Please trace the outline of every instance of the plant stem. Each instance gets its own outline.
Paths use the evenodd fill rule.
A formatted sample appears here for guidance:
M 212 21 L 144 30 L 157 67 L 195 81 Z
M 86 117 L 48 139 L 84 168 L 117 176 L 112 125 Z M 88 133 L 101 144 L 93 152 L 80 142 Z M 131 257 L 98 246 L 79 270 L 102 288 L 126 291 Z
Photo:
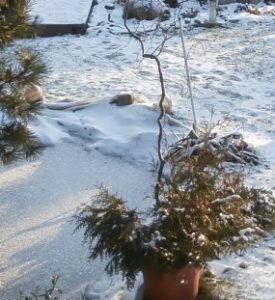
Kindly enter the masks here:
M 184 59 L 185 63 L 186 74 L 187 82 L 189 93 L 192 109 L 193 117 L 193 126 L 194 130 L 196 133 L 198 132 L 196 115 L 194 103 L 194 100 L 192 88 L 190 74 L 189 69 L 188 62 L 185 45 L 184 37 L 183 33 L 181 20 L 180 17 L 178 19 L 180 27 L 180 33 L 182 46 L 183 54 Z
M 163 156 L 162 151 L 163 128 L 163 124 L 162 121 L 165 115 L 165 109 L 163 104 L 166 94 L 163 75 L 160 61 L 157 55 L 153 54 L 149 54 L 145 53 L 145 48 L 143 42 L 140 37 L 136 34 L 132 32 L 132 31 L 128 26 L 126 21 L 127 19 L 127 13 L 129 2 L 130 1 L 127 1 L 126 6 L 126 11 L 124 19 L 124 25 L 130 35 L 131 36 L 137 40 L 140 44 L 142 52 L 142 57 L 152 59 L 156 62 L 158 69 L 159 78 L 161 87 L 161 97 L 159 101 L 160 114 L 159 115 L 157 121 L 159 129 L 157 147 L 158 156 L 160 163 L 158 170 L 157 180 L 155 186 L 155 196 L 156 204 L 160 204 L 160 200 L 159 197 L 162 186 L 162 179 L 165 162 L 166 162 Z

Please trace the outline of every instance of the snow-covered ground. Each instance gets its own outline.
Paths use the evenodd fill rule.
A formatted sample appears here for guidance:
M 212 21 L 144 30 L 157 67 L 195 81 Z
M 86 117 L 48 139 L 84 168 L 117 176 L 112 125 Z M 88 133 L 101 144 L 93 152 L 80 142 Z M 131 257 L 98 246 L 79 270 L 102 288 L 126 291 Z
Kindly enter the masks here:
M 37 20 L 39 23 L 50 24 L 57 24 L 55 23 L 62 24 L 85 23 L 90 7 L 92 3 L 92 0 L 60 0 L 56 1 L 50 0 L 52 1 L 46 0 L 36 0 L 31 2 L 30 12 L 33 17 L 38 17 Z
M 64 299 L 79 299 L 88 283 L 95 299 L 133 299 L 133 295 L 123 291 L 124 284 L 119 277 L 109 279 L 103 270 L 104 263 L 87 261 L 87 249 L 81 245 L 81 233 L 72 234 L 74 226 L 68 222 L 80 203 L 87 202 L 96 190 L 96 185 L 102 184 L 126 198 L 130 206 L 144 208 L 150 204 L 144 198 L 151 193 L 154 177 L 150 171 L 152 159 L 155 154 L 157 128 L 156 121 L 157 114 L 152 105 L 159 99 L 160 89 L 157 70 L 153 60 L 141 60 L 141 52 L 138 43 L 127 35 L 121 17 L 122 9 L 118 4 L 112 15 L 112 23 L 107 23 L 107 14 L 104 9 L 105 1 L 101 1 L 94 9 L 87 36 L 67 36 L 19 41 L 15 43 L 22 45 L 33 46 L 41 52 L 50 69 L 42 88 L 45 94 L 45 101 L 38 116 L 32 121 L 31 126 L 48 147 L 34 163 L 18 162 L 0 169 L 0 213 L 1 217 L 0 246 L 0 299 L 12 298 L 22 286 L 28 291 L 37 285 L 44 287 L 47 280 L 55 272 L 61 276 L 60 285 L 64 292 Z M 274 142 L 275 138 L 275 18 L 272 14 L 252 15 L 244 13 L 233 14 L 236 4 L 224 7 L 220 20 L 225 27 L 206 29 L 185 27 L 185 36 L 198 120 L 200 124 L 206 121 L 221 121 L 220 133 L 240 131 L 259 154 L 262 164 L 249 170 L 248 183 L 275 190 L 274 176 L 275 160 Z M 236 281 L 236 299 L 275 299 L 275 240 L 271 235 L 257 248 L 240 257 L 224 258 L 211 264 L 218 275 Z M 184 63 L 179 32 L 174 30 L 160 56 L 168 95 L 173 103 L 173 112 L 183 125 L 174 124 L 172 118 L 168 119 L 166 129 L 169 140 L 175 139 L 174 134 L 186 133 L 192 122 L 191 106 L 187 96 Z M 85 22 L 91 1 L 50 1 L 36 0 L 32 11 L 44 23 L 62 23 Z M 111 106 L 108 100 L 119 92 L 127 90 L 143 95 L 146 103 L 125 107 Z M 145 37 L 145 48 L 149 53 L 161 43 L 162 35 L 148 31 Z M 153 22 L 136 23 L 130 20 L 131 27 L 141 31 L 153 29 Z M 207 10 L 201 9 L 196 19 L 203 21 L 207 18 Z M 262 12 L 275 7 L 258 4 Z M 171 20 L 164 23 L 167 27 L 177 14 L 173 10 Z M 249 266 L 244 269 L 238 267 L 243 260 Z M 222 273 L 228 266 L 232 267 L 227 273 Z M 190 7 L 196 8 L 197 4 L 191 3 Z
M 1 200 L 0 204 L 1 220 L 1 246 L 0 299 L 4 300 L 7 296 L 12 300 L 21 287 L 30 292 L 35 286 L 46 287 L 51 275 L 57 274 L 61 276 L 59 286 L 64 290 L 64 299 L 81 299 L 81 295 L 87 284 L 92 284 L 95 294 L 100 294 L 107 299 L 119 299 L 115 297 L 122 285 L 119 278 L 108 278 L 104 272 L 104 266 L 99 260 L 90 264 L 87 260 L 87 249 L 81 243 L 82 237 L 80 233 L 73 234 L 74 226 L 70 223 L 71 217 L 81 203 L 88 201 L 95 192 L 98 184 L 103 183 L 114 192 L 118 192 L 141 207 L 148 204 L 144 197 L 150 192 L 150 185 L 154 182 L 149 172 L 145 172 L 143 166 L 137 165 L 131 165 L 121 160 L 102 155 L 96 151 L 88 153 L 78 146 L 70 144 L 59 144 L 52 148 L 47 149 L 37 161 L 30 163 L 18 163 L 1 170 L 0 178 L 1 186 Z

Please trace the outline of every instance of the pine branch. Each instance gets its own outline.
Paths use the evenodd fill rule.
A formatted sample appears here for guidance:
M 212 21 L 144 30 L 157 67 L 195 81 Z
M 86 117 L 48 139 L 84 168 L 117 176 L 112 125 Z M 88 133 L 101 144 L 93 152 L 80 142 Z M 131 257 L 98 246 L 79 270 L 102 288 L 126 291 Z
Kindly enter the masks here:
M 19 120 L 24 123 L 28 123 L 26 122 L 34 116 L 34 115 L 38 113 L 39 107 L 39 102 L 35 103 L 28 103 L 20 92 L 14 92 L 11 94 L 0 93 L 0 112 L 5 116 L 4 119 L 8 120 L 8 122 L 11 120 Z M 0 122 L 0 126 L 5 124 L 2 119 L 2 122 Z
M 0 13 L 0 47 L 12 41 L 16 37 L 20 37 L 28 35 L 34 35 L 34 28 L 30 21 L 29 15 L 29 11 L 30 1 L 28 0 L 2 0 L 0 3 L 1 12 Z
M 29 0 L 0 0 L 0 95 L 0 163 L 7 163 L 17 159 L 28 159 L 34 155 L 39 153 L 41 146 L 35 136 L 27 127 L 27 122 L 38 110 L 38 103 L 29 103 L 25 96 L 26 88 L 35 84 L 40 84 L 46 69 L 45 65 L 41 59 L 41 55 L 31 49 L 25 48 L 10 51 L 5 51 L 6 44 L 10 42 L 16 37 L 24 35 L 33 30 L 33 26 L 29 23 L 28 9 L 30 2 Z
M 28 85 L 35 84 L 39 84 L 43 76 L 46 71 L 46 65 L 42 62 L 40 53 L 28 48 L 22 48 L 17 50 L 14 57 L 5 58 L 1 58 L 0 63 L 0 91 L 8 85 L 13 84 L 13 88 L 16 85 L 22 86 L 28 84 Z
M 39 154 L 42 148 L 38 140 L 32 132 L 25 126 L 19 122 L 12 122 L 4 126 L 0 127 L 0 161 L 4 164 L 10 163 L 12 161 L 20 159 L 29 159 L 34 157 Z

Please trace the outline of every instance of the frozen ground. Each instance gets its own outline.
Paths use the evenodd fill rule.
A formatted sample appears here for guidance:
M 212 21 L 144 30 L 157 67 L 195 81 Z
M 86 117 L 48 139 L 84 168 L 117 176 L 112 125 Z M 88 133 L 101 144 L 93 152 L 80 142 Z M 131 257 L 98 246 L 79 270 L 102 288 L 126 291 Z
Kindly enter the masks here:
M 149 203 L 142 200 L 151 190 L 154 179 L 149 171 L 155 145 L 157 128 L 155 122 L 157 114 L 151 105 L 159 99 L 160 89 L 155 64 L 149 60 L 141 60 L 139 45 L 125 33 L 121 18 L 121 9 L 118 5 L 112 15 L 113 23 L 108 23 L 103 0 L 94 10 L 88 34 L 80 37 L 68 36 L 21 41 L 16 43 L 35 46 L 43 55 L 50 69 L 44 84 L 45 102 L 38 117 L 30 125 L 46 144 L 54 146 L 46 149 L 38 160 L 31 163 L 17 163 L 8 167 L 1 167 L 0 182 L 1 243 L 0 248 L 0 300 L 13 296 L 22 285 L 29 289 L 37 284 L 43 286 L 49 276 L 56 272 L 61 275 L 60 284 L 65 293 L 64 299 L 77 299 L 88 283 L 93 291 L 103 299 L 123 299 L 122 283 L 119 278 L 110 279 L 103 273 L 103 265 L 99 262 L 87 263 L 86 250 L 81 244 L 81 234 L 71 235 L 74 227 L 67 222 L 81 202 L 88 201 L 97 184 L 101 183 L 124 196 L 132 206 L 145 207 Z M 232 14 L 237 5 L 231 5 L 223 10 L 226 28 L 202 29 L 186 28 L 185 32 L 197 114 L 201 125 L 204 121 L 222 121 L 220 128 L 221 133 L 239 130 L 259 154 L 263 163 L 259 166 L 248 169 L 250 184 L 275 190 L 274 176 L 275 158 L 274 144 L 275 138 L 275 37 L 274 16 L 268 14 L 257 16 L 244 13 Z M 235 299 L 271 300 L 275 298 L 275 240 L 271 235 L 256 249 L 241 257 L 224 258 L 220 261 L 213 262 L 212 266 L 219 276 L 228 277 L 237 282 Z M 184 126 L 167 126 L 168 135 L 172 140 L 174 131 L 186 133 L 192 122 L 190 106 L 187 94 L 181 44 L 178 31 L 168 40 L 160 57 L 166 83 L 167 93 L 173 102 L 174 113 Z M 83 0 L 83 5 L 76 8 L 77 1 L 61 1 L 56 10 L 48 10 L 54 1 L 36 0 L 35 14 L 39 14 L 45 23 L 54 22 L 62 9 L 67 13 L 60 22 L 70 23 L 86 15 L 83 8 L 91 4 Z M 107 103 L 111 97 L 124 90 L 131 90 L 146 97 L 146 103 L 127 107 L 114 107 Z M 145 41 L 146 51 L 151 52 L 161 41 L 163 36 L 148 32 Z M 153 25 L 150 21 L 142 25 L 130 22 L 137 30 L 152 29 Z M 207 10 L 201 10 L 197 18 L 203 21 L 207 16 Z M 241 269 L 238 264 L 244 260 L 249 268 Z M 124 300 L 133 299 L 133 295 L 125 293 Z M 259 4 L 260 11 L 267 10 L 267 6 Z M 228 273 L 222 273 L 228 266 L 232 267 Z

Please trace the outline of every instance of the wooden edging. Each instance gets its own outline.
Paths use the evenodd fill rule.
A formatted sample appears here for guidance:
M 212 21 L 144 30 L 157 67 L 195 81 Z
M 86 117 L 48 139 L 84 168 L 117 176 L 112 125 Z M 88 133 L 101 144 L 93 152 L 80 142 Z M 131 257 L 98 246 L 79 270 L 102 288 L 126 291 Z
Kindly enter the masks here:
M 79 35 L 83 35 L 86 33 L 89 26 L 88 24 L 90 20 L 93 9 L 97 2 L 96 0 L 92 0 L 91 6 L 90 7 L 89 12 L 85 21 L 85 23 L 77 24 L 36 24 L 37 32 L 36 31 L 37 36 L 42 37 L 50 37 L 63 35 L 68 34 Z

